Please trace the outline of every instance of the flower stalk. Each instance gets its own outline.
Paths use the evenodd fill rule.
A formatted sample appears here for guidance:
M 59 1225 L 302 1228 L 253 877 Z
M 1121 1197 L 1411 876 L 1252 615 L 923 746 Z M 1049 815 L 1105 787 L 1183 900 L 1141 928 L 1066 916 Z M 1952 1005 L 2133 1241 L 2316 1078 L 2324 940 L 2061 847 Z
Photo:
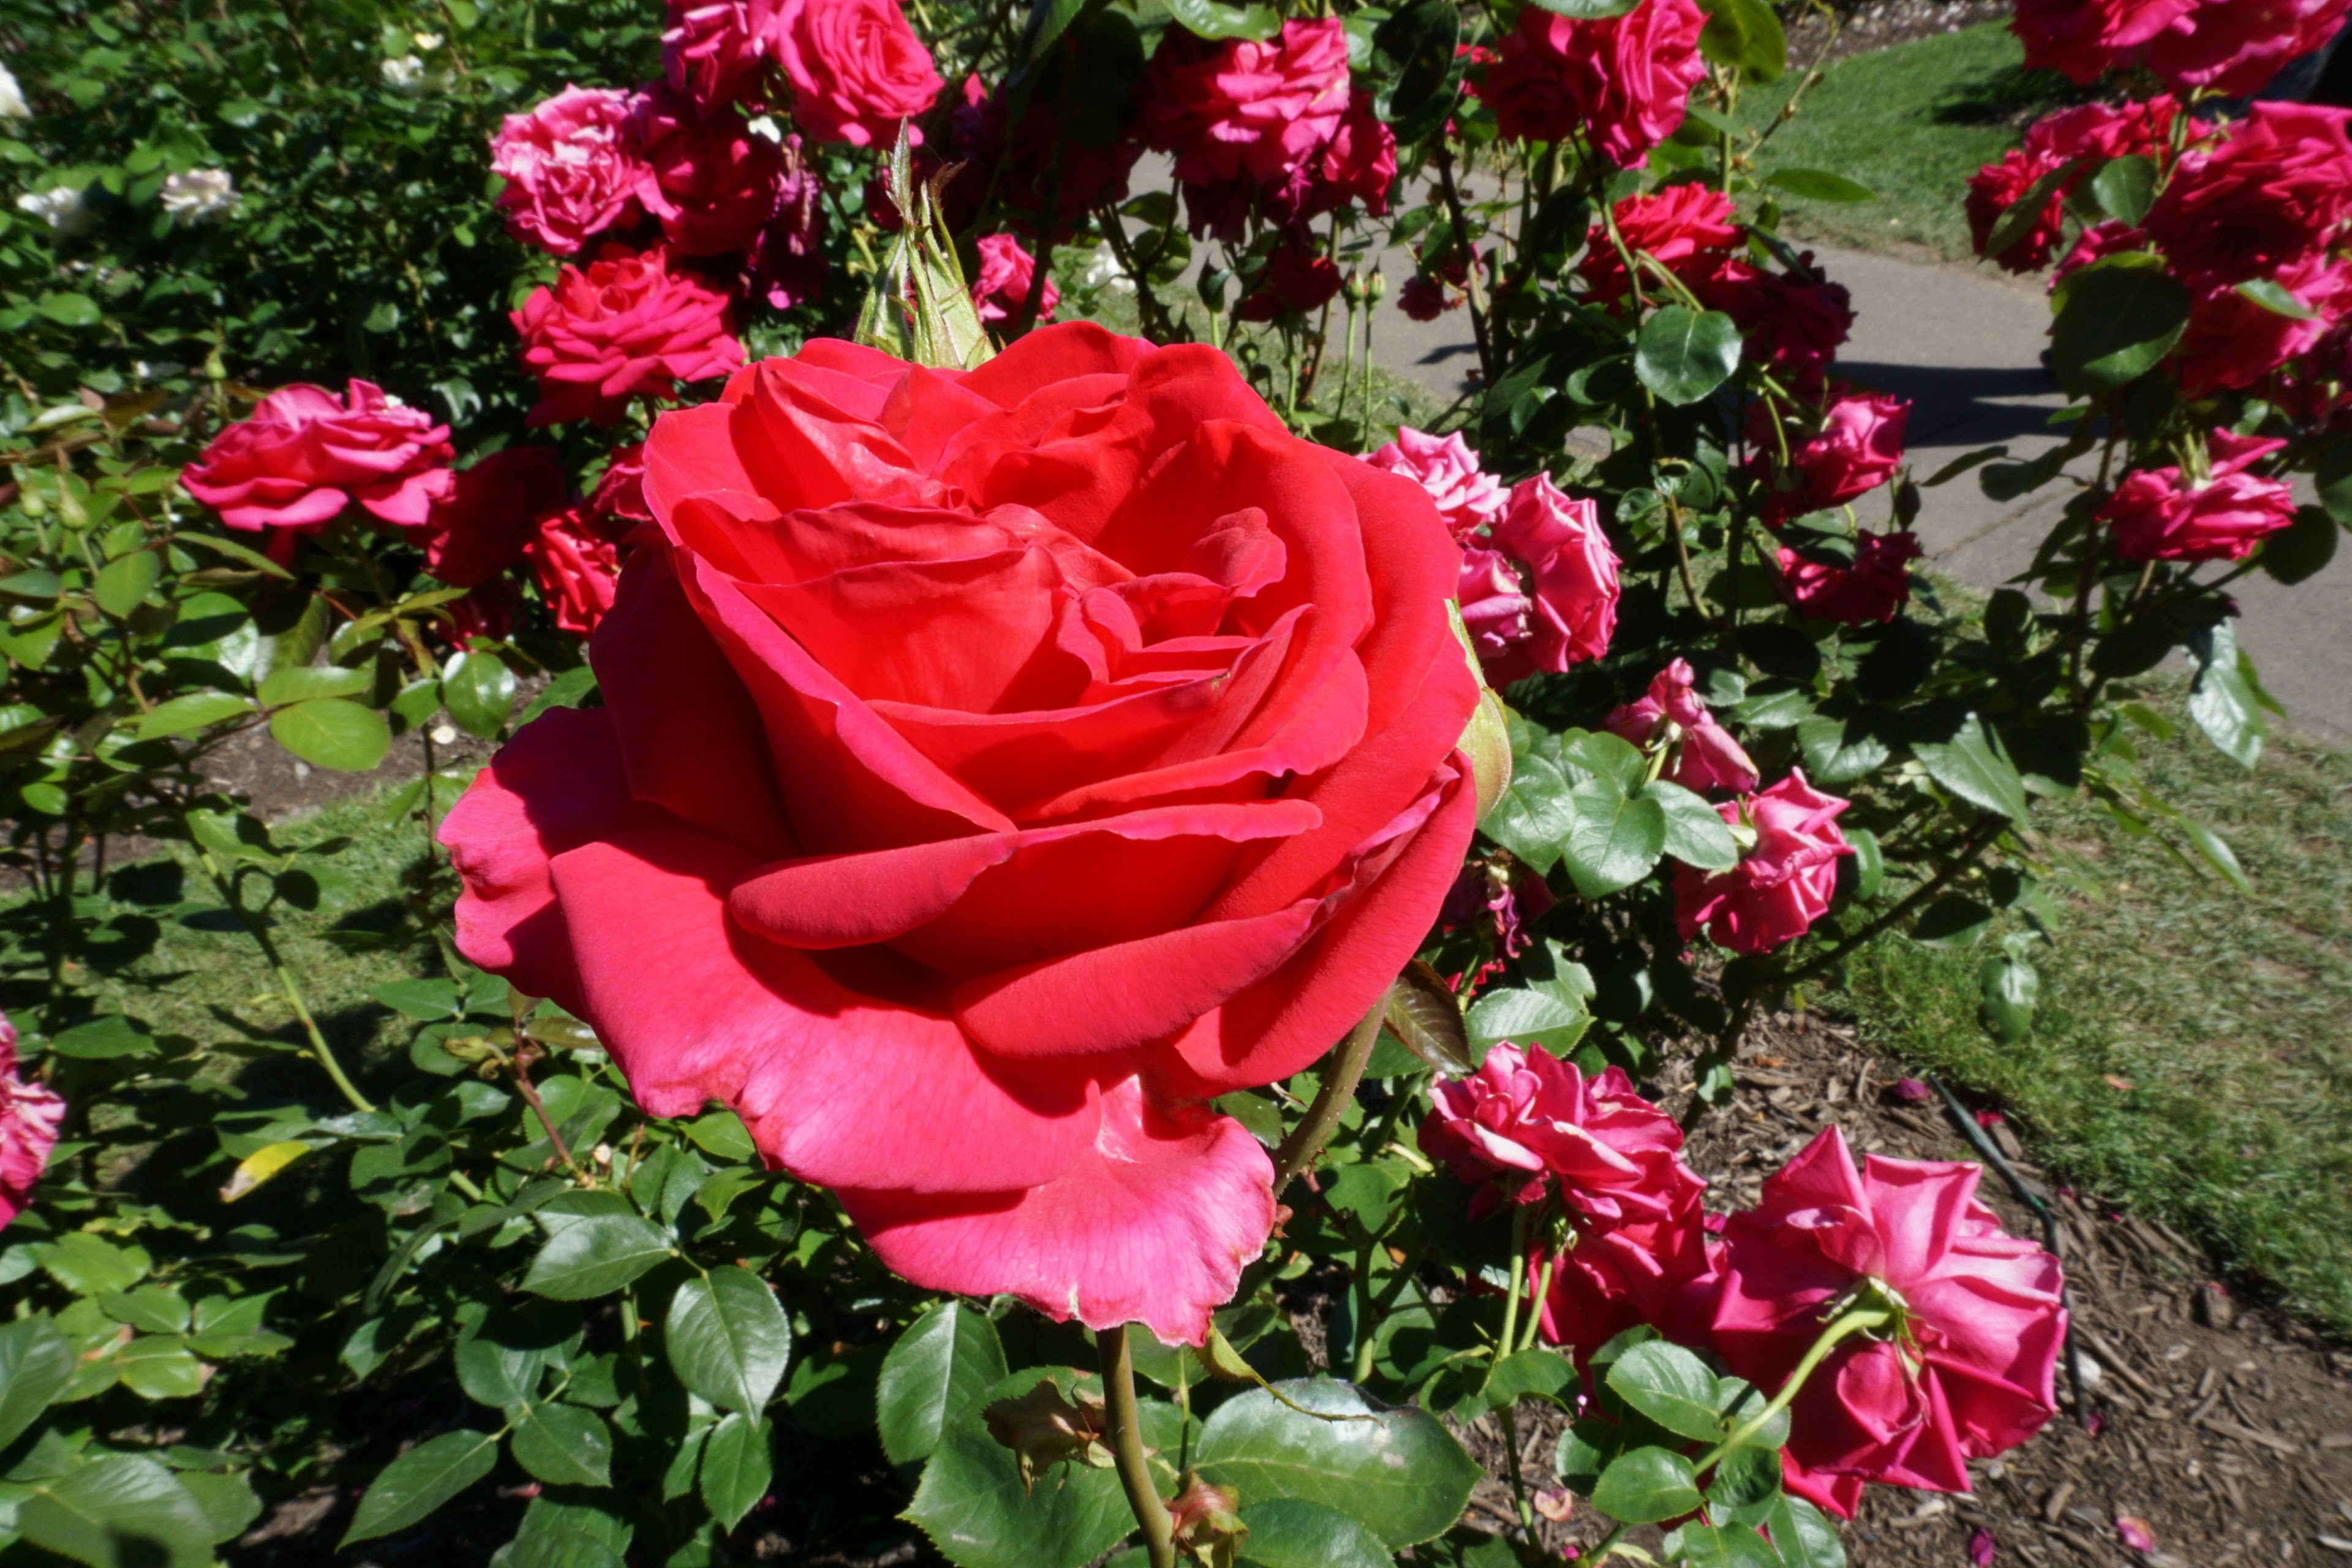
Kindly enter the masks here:
M 1171 1515 L 1153 1483 L 1140 1427 L 1130 1348 L 1124 1325 L 1101 1329 L 1096 1335 L 1110 1430 L 1108 1434 L 1117 1468 L 1130 1508 L 1142 1531 L 1149 1568 L 1175 1568 L 1176 1559 Z

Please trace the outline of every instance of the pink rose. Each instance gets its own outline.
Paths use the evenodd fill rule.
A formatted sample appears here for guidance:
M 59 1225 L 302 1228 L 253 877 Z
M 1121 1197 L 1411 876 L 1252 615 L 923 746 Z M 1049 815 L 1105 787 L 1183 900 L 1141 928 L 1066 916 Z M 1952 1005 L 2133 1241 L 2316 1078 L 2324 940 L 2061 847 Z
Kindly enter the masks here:
M 1784 546 L 1778 551 L 1778 563 L 1790 597 L 1804 616 L 1853 626 L 1889 622 L 1906 603 L 1911 590 L 1907 563 L 1924 553 L 1915 534 L 1906 530 L 1881 534 L 1864 531 L 1854 536 L 1854 558 L 1851 565 L 1820 563 Z
M 560 256 L 575 255 L 597 234 L 635 223 L 649 174 L 634 149 L 631 95 L 617 90 L 569 88 L 525 113 L 506 116 L 492 142 L 491 171 L 507 182 L 497 199 L 510 235 Z
M 2352 214 L 2352 142 L 2345 130 L 2350 110 L 2260 101 L 2218 142 L 2186 152 L 2148 214 L 2145 227 L 2192 292 L 2271 276 L 2318 258 L 2335 243 Z
M 684 94 L 659 86 L 640 102 L 635 129 L 651 177 L 646 183 L 643 204 L 660 222 L 671 254 L 681 256 L 733 255 L 746 250 L 778 211 L 784 178 L 784 151 L 778 144 L 752 132 L 740 111 L 722 103 L 705 112 Z
M 1499 519 L 1507 504 L 1507 496 L 1498 480 L 1485 471 L 1459 432 L 1441 438 L 1403 426 L 1395 437 L 1362 459 L 1372 466 L 1411 479 L 1428 492 L 1458 542 Z
M 1704 929 L 1716 944 L 1738 953 L 1759 954 L 1801 937 L 1826 911 L 1835 893 L 1837 858 L 1854 853 L 1833 821 L 1851 803 L 1814 791 L 1799 769 L 1763 792 L 1718 805 L 1717 811 L 1733 829 L 1752 831 L 1755 842 L 1733 868 L 1709 874 L 1686 866 L 1677 868 L 1674 885 L 1678 929 L 1686 942 Z
M 2123 55 L 2144 45 L 2197 8 L 2202 0 L 2017 0 L 2011 29 L 2024 42 L 2026 68 L 2057 69 L 2079 84 L 2088 85 L 2116 64 Z
M 1672 764 L 1663 776 L 1685 787 L 1700 792 L 1720 788 L 1745 793 L 1755 789 L 1760 779 L 1755 764 L 1695 692 L 1693 669 L 1685 660 L 1677 658 L 1653 678 L 1644 698 L 1612 710 L 1602 727 L 1636 746 L 1647 748 L 1668 723 L 1679 729 Z
M 943 85 L 928 50 L 913 32 L 896 0 L 784 0 L 770 37 L 774 53 L 793 89 L 793 121 L 814 140 L 887 148 L 894 144 L 900 123 L 928 111 Z
M 1811 1373 L 1793 1403 L 1790 1457 L 1808 1471 L 1937 1491 L 1969 1491 L 1967 1459 L 1991 1458 L 2028 1439 L 2054 1412 L 2053 1375 L 2065 1334 L 2059 1261 L 2031 1242 L 2008 1237 L 1977 1194 L 1978 1165 L 1868 1156 L 1860 1173 L 1834 1125 L 1764 1184 L 1758 1208 L 1732 1215 L 1724 1234 L 1724 1277 L 1713 1342 L 1730 1371 L 1769 1391 L 1780 1387 L 1841 1303 L 1859 1289 L 1866 1300 L 1895 1304 L 1901 1327 L 1848 1339 Z
M 1389 194 L 1398 173 L 1396 142 L 1393 132 L 1372 112 L 1370 94 L 1359 89 L 1351 93 L 1346 113 L 1320 154 L 1316 181 L 1305 214 L 1315 217 L 1360 205 L 1372 217 L 1385 216 L 1390 209 Z
M 2035 121 L 2026 132 L 2022 145 L 2027 153 L 2064 162 L 2078 158 L 2105 160 L 2126 155 L 2159 156 L 2159 151 L 2168 148 L 2172 126 L 2179 109 L 2172 96 L 2161 95 L 2150 100 L 2114 105 L 2090 103 L 2055 111 Z
M 1750 445 L 1759 447 L 1755 465 L 1770 483 L 1765 494 L 1763 520 L 1774 528 L 1799 515 L 1839 506 L 1888 482 L 1902 463 L 1905 428 L 1910 406 L 1907 399 L 1872 394 L 1843 396 L 1826 408 L 1819 432 L 1796 446 L 1785 475 L 1773 476 L 1775 447 L 1769 428 L 1750 431 Z M 1766 424 L 1769 415 L 1760 403 L 1750 405 L 1756 424 Z
M 2189 323 L 2174 353 L 2183 395 L 2199 398 L 2217 389 L 2251 389 L 2288 362 L 2307 353 L 2352 307 L 2352 264 L 2333 257 L 2315 256 L 2280 269 L 2271 279 L 2315 315 L 2309 321 L 2284 315 L 2250 300 L 2230 285 L 2216 284 L 2192 298 Z
M 667 25 L 662 36 L 664 73 L 670 87 L 704 110 L 757 96 L 769 55 L 768 36 L 773 25 L 773 0 L 667 0 Z
M 1528 661 L 1524 650 L 1535 636 L 1535 606 L 1517 564 L 1500 552 L 1471 544 L 1464 547 L 1456 593 L 1459 610 L 1488 685 L 1498 688 L 1508 683 Z
M 2064 190 L 2053 188 L 2044 199 L 2033 224 L 1997 256 L 1988 256 L 1987 248 L 1995 226 L 2039 181 L 2065 163 L 2066 158 L 2011 149 L 1998 163 L 1986 164 L 1969 178 L 1965 207 L 1976 255 L 1990 259 L 2006 271 L 2021 275 L 2037 271 L 2046 265 L 2063 235 Z
M 1148 147 L 1175 154 L 1175 177 L 1187 184 L 1219 185 L 1244 175 L 1259 185 L 1279 187 L 1304 172 L 1338 134 L 1350 103 L 1346 36 L 1339 17 L 1286 22 L 1276 39 L 1206 42 L 1178 27 L 1171 27 L 1153 57 L 1138 94 L 1137 133 Z
M 1034 260 L 1009 233 L 982 237 L 978 242 L 978 272 L 970 288 L 982 323 L 993 324 L 1018 320 L 1034 280 Z M 1050 321 L 1058 306 L 1059 293 L 1049 279 L 1045 281 L 1036 320 Z
M 1740 237 L 1730 197 L 1707 185 L 1685 181 L 1650 195 L 1636 194 L 1619 200 L 1612 208 L 1618 235 L 1630 253 L 1649 255 L 1687 282 L 1715 273 Z M 1627 292 L 1624 267 L 1604 225 L 1596 221 L 1588 232 L 1586 252 L 1577 266 L 1596 298 L 1613 300 Z
M 674 398 L 676 381 L 692 382 L 725 374 L 743 363 L 740 347 L 728 331 L 730 300 L 690 274 L 671 273 L 662 246 L 638 253 L 609 244 L 587 268 L 564 265 L 554 286 L 538 288 L 510 318 L 523 342 L 522 363 L 540 381 L 540 398 L 526 419 L 532 426 L 586 418 L 603 426 L 617 422 L 631 396 L 640 395 L 657 401 Z
M 2146 58 L 2150 69 L 2182 89 L 2204 88 L 2224 96 L 2240 96 L 2261 91 L 2284 65 L 2325 45 L 2342 24 L 2352 0 L 2200 0 L 2191 9 L 2148 40 Z
M 1712 275 L 1694 281 L 1694 289 L 1705 305 L 1730 315 L 1740 329 L 1752 358 L 1762 361 L 1797 396 L 1817 400 L 1825 390 L 1827 367 L 1849 335 L 1855 319 L 1848 289 L 1826 279 L 1808 251 L 1799 256 L 1800 270 L 1793 275 L 1762 271 L 1737 256 L 1727 260 Z
M 587 507 L 573 507 L 552 511 L 540 519 L 528 550 L 541 594 L 560 629 L 581 636 L 592 633 L 616 599 L 620 562 L 619 549 L 596 528 Z
M 2082 230 L 2074 244 L 2053 269 L 2048 285 L 2053 291 L 2060 281 L 2075 271 L 2110 255 L 2147 248 L 2146 232 L 2109 218 Z
M 1503 517 L 1488 529 L 1494 546 L 1527 566 L 1534 609 L 1529 637 L 1508 651 L 1499 672 L 1490 670 L 1490 683 L 1498 686 L 1539 670 L 1556 673 L 1605 653 L 1615 625 L 1619 591 L 1618 566 L 1591 500 L 1568 497 L 1540 472 L 1512 489 Z
M 2293 522 L 2296 505 L 2286 484 L 2245 470 L 2287 446 L 2284 439 L 2236 436 L 2218 429 L 2209 435 L 2210 473 L 2203 484 L 2186 479 L 2178 466 L 2130 473 L 2095 516 L 2111 526 L 2117 554 L 2127 561 L 2242 561 L 2262 539 Z
M 501 449 L 457 474 L 453 495 L 435 506 L 423 530 L 426 574 L 453 587 L 476 588 L 520 562 L 542 514 L 565 506 L 570 486 L 560 454 L 551 447 L 530 445 Z
M 425 523 L 434 502 L 452 490 L 450 431 L 421 410 L 404 406 L 370 383 L 352 379 L 341 402 L 323 388 L 300 383 L 264 396 L 249 418 L 225 427 L 182 475 L 182 487 L 234 529 L 255 531 L 272 528 L 314 533 L 355 501 L 384 522 L 408 527 Z
M 644 495 L 644 444 L 636 443 L 614 450 L 587 502 L 583 519 L 597 536 L 617 543 L 627 537 L 636 525 L 653 521 Z
M 1496 63 L 1488 70 L 1479 95 L 1494 109 L 1502 135 L 1515 140 L 1558 142 L 1580 132 L 1599 153 L 1621 168 L 1643 165 L 1648 151 L 1681 126 L 1690 89 L 1706 73 L 1696 43 L 1706 18 L 1693 0 L 1644 0 L 1624 16 L 1577 21 L 1534 5 L 1522 10 L 1513 32 L 1502 40 Z
M 67 1104 L 38 1079 L 28 1080 L 21 1074 L 16 1052 L 16 1037 L 13 1026 L 0 1016 L 0 1226 L 5 1226 L 24 1211 L 57 1143 Z

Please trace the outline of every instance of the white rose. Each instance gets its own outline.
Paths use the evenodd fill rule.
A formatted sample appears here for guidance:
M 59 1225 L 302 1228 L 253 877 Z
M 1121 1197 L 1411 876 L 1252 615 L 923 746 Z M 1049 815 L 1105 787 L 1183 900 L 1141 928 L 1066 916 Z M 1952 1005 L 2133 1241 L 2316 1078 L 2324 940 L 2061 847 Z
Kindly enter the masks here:
M 29 118 L 30 111 L 16 78 L 4 65 L 0 65 L 0 120 L 13 120 Z
M 200 223 L 235 212 L 242 202 L 226 170 L 201 169 L 168 175 L 162 189 L 162 203 L 166 211 L 191 223 Z
M 21 194 L 16 201 L 19 209 L 46 222 L 62 236 L 70 237 L 86 231 L 94 224 L 96 216 L 89 206 L 82 191 L 58 185 L 44 192 Z
M 383 80 L 395 90 L 404 92 L 413 89 L 422 81 L 425 72 L 424 63 L 417 55 L 411 54 L 403 57 L 383 59 L 380 68 Z

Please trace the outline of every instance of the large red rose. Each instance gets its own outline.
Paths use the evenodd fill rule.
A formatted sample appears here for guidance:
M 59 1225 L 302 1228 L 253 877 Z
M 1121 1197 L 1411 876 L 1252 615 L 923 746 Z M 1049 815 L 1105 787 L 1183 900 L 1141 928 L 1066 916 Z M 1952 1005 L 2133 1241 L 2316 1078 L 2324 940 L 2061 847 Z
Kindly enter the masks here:
M 1197 1342 L 1273 1224 L 1269 1160 L 1253 1137 L 1204 1101 L 1305 1068 L 1374 1003 L 1426 932 L 1457 869 L 1477 808 L 1458 739 L 1479 694 L 1445 616 L 1459 558 L 1420 487 L 1289 436 L 1223 355 L 1201 344 L 1157 350 L 1081 322 L 1037 330 L 975 372 L 931 371 L 833 340 L 739 373 L 719 402 L 662 416 L 646 444 L 645 491 L 665 544 L 635 552 L 591 650 L 607 707 L 554 710 L 523 731 L 481 776 L 442 830 L 466 881 L 458 940 L 468 957 L 590 1021 L 651 1113 L 688 1115 L 713 1099 L 736 1108 L 774 1164 L 837 1193 L 885 1263 L 928 1289 L 1017 1296 L 1051 1315 Z
M 928 111 L 943 84 L 927 48 L 910 27 L 896 0 L 784 0 L 771 34 L 773 51 L 793 89 L 793 116 L 801 128 L 815 141 L 888 147 L 896 139 L 900 123 Z

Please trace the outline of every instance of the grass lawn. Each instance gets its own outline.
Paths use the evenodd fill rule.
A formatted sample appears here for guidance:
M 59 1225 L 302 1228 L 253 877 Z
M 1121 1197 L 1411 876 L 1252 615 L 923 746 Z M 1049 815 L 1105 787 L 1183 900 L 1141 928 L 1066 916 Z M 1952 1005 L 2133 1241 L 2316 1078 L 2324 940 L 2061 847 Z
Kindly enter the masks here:
M 2150 782 L 2230 841 L 2257 889 L 2244 898 L 2214 879 L 2191 877 L 2153 843 L 2131 840 L 2084 805 L 2044 808 L 2042 827 L 2078 883 L 2061 896 L 2055 949 L 2038 952 L 2043 1003 L 2033 1035 L 2015 1047 L 1994 1044 L 1976 1025 L 1978 953 L 1941 953 L 1889 942 L 1858 965 L 1853 1000 L 1876 1048 L 1995 1094 L 2011 1111 L 2036 1158 L 2083 1189 L 2151 1210 L 2210 1244 L 2231 1266 L 2279 1290 L 2296 1310 L 2344 1331 L 2352 1324 L 2352 755 L 2291 740 L 2272 745 L 2251 780 L 2182 721 L 2184 733 L 2144 752 Z
M 2019 142 L 2023 122 L 2063 101 L 2071 86 L 2054 73 L 2025 71 L 2021 44 L 2000 25 L 1986 24 L 1848 58 L 1832 65 L 1801 102 L 1799 113 L 1767 138 L 1757 155 L 1759 174 L 1785 167 L 1826 170 L 1854 179 L 1878 195 L 1874 203 L 1840 204 L 1783 199 L 1794 228 L 1807 237 L 1846 246 L 1883 249 L 1906 242 L 1926 247 L 1946 259 L 1967 260 L 1972 253 L 1962 205 L 1968 177 Z M 1761 126 L 1780 112 L 1800 80 L 1794 72 L 1779 83 L 1752 92 L 1738 104 L 1740 120 Z

